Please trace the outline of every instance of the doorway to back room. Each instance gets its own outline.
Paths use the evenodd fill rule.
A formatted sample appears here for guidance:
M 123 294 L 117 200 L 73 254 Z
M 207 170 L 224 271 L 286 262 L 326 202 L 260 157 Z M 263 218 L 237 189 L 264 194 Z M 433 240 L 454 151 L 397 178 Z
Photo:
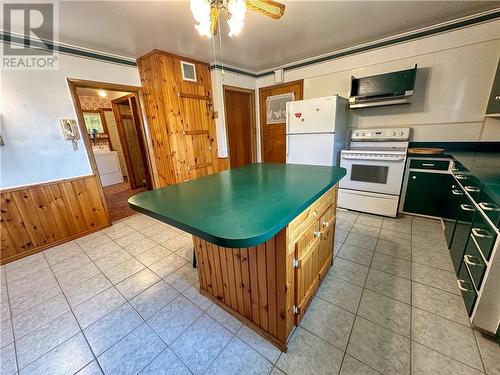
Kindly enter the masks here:
M 84 122 L 82 131 L 82 135 L 87 137 L 89 158 L 95 160 L 95 169 L 99 175 L 111 222 L 113 222 L 136 213 L 128 207 L 128 198 L 140 192 L 151 189 L 151 179 L 148 164 L 148 158 L 137 94 L 130 91 L 119 91 L 109 89 L 109 83 L 100 87 L 94 83 L 94 87 L 86 87 L 76 86 L 76 99 L 78 103 L 76 110 L 80 112 Z

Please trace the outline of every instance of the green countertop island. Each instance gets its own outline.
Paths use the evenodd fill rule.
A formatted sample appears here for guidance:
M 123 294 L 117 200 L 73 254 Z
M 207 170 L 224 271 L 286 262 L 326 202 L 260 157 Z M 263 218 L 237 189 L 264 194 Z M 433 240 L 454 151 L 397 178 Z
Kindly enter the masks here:
M 335 229 L 338 182 L 346 173 L 345 168 L 262 163 L 249 165 L 179 184 L 138 194 L 129 199 L 129 206 L 134 209 L 192 234 L 201 293 L 252 328 L 283 351 L 287 350 L 287 340 L 294 325 L 298 325 L 333 261 L 333 249 Z
M 226 171 L 183 183 L 138 194 L 128 200 L 130 208 L 155 218 L 220 246 L 236 248 L 240 248 L 258 245 L 273 237 L 307 207 L 341 179 L 346 173 L 345 168 L 331 167 L 260 163 Z

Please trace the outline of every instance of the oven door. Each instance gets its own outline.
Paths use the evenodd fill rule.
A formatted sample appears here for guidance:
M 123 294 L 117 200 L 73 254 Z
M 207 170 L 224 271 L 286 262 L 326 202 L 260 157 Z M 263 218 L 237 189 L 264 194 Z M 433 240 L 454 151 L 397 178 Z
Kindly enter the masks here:
M 340 181 L 340 188 L 371 192 L 394 195 L 399 195 L 403 178 L 406 155 L 388 155 L 372 156 L 365 158 L 361 155 L 352 155 L 342 152 L 340 166 L 346 168 L 347 172 L 346 176 Z

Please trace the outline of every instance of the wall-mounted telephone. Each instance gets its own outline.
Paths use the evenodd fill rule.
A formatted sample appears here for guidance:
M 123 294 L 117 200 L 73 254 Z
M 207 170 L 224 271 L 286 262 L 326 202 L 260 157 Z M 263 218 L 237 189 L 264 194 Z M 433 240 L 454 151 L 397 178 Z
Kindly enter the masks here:
M 78 150 L 78 139 L 80 139 L 80 136 L 76 120 L 72 119 L 61 119 L 60 122 L 63 132 L 64 136 L 66 140 L 71 140 L 73 145 L 73 150 Z

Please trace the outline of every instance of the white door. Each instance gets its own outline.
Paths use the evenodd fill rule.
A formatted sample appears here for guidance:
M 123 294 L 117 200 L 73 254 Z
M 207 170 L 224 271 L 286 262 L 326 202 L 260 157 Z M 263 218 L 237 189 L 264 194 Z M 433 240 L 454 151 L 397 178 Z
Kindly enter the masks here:
M 326 134 L 295 134 L 287 135 L 287 164 L 301 164 L 312 165 L 329 166 L 333 165 L 333 160 L 334 138 L 333 134 L 324 133 Z
M 326 97 L 290 102 L 287 103 L 287 126 L 286 133 L 290 134 L 325 133 L 329 132 L 334 133 L 336 102 L 337 98 L 335 95 L 330 97 Z

